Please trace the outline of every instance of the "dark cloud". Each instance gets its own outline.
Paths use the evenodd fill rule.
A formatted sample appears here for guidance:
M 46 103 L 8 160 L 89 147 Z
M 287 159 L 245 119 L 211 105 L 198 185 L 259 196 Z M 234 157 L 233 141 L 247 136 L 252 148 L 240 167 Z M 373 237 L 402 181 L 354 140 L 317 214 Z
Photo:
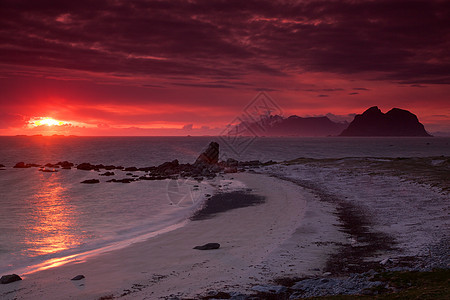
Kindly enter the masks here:
M 449 61 L 450 37 L 450 2 L 436 0 L 396 1 L 392 0 L 366 1 L 247 1 L 176 0 L 170 1 L 86 1 L 38 1 L 2 0 L 0 4 L 0 63 L 5 64 L 38 68 L 43 72 L 49 68 L 111 74 L 118 78 L 133 76 L 187 77 L 192 76 L 217 80 L 240 79 L 248 75 L 290 76 L 308 71 L 342 74 L 372 73 L 373 79 L 398 81 L 405 84 L 450 83 L 450 65 Z M 228 87 L 220 84 L 206 84 L 206 87 Z
M 188 131 L 193 129 L 193 124 L 187 124 L 183 126 L 182 129 L 184 130 L 188 130 Z
M 345 89 L 339 88 L 329 88 L 325 89 L 322 89 L 322 91 L 331 92 L 338 91 L 342 91 Z
M 232 86 L 221 84 L 202 83 L 173 83 L 173 85 L 179 86 L 190 87 L 211 88 L 233 88 Z

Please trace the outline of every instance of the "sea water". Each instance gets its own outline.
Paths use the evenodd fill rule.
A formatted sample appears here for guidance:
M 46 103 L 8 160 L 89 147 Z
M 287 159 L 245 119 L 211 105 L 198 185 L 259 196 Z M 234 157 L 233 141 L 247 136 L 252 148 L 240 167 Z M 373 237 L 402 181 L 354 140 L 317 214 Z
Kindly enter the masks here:
M 218 182 L 186 180 L 141 181 L 128 183 L 107 183 L 106 180 L 113 178 L 119 179 L 127 177 L 125 171 L 113 170 L 116 176 L 102 177 L 98 172 L 73 169 L 50 173 L 42 172 L 37 168 L 17 169 L 12 167 L 18 162 L 43 164 L 68 161 L 78 164 L 84 162 L 107 165 L 145 167 L 158 165 L 166 161 L 177 159 L 182 163 L 192 163 L 211 141 L 217 141 L 221 146 L 221 159 L 234 158 L 239 160 L 282 161 L 300 157 L 319 158 L 364 157 L 405 157 L 450 155 L 450 138 L 341 138 L 337 137 L 323 138 L 273 138 L 243 137 L 239 139 L 216 137 L 31 137 L 0 137 L 0 164 L 6 165 L 0 172 L 0 275 L 15 272 L 22 274 L 55 266 L 71 260 L 80 260 L 87 256 L 123 247 L 184 225 L 209 194 L 214 193 Z M 80 184 L 85 179 L 100 179 L 100 184 Z M 146 172 L 132 172 L 143 176 Z

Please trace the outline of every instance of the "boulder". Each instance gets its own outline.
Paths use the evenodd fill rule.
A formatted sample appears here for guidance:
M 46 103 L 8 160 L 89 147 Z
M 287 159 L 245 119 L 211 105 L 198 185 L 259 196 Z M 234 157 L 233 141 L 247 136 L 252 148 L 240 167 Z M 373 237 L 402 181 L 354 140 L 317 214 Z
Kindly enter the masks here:
M 203 250 L 209 250 L 218 249 L 220 248 L 220 244 L 218 243 L 208 243 L 206 244 L 201 246 L 197 246 L 192 249 Z
M 45 167 L 52 168 L 59 168 L 59 165 L 58 164 L 54 164 L 48 163 L 44 165 Z
M 199 156 L 195 162 L 194 165 L 209 165 L 216 164 L 218 163 L 219 155 L 219 144 L 216 142 L 211 142 L 206 150 L 202 153 Z
M 98 175 L 102 176 L 113 176 L 116 174 L 113 172 L 108 172 L 110 171 L 104 173 Z
M 159 173 L 167 175 L 171 175 L 175 174 L 179 172 L 179 162 L 178 160 L 174 160 L 171 162 L 166 162 L 162 164 L 156 168 L 156 172 Z
M 70 280 L 74 280 L 74 281 L 83 279 L 86 277 L 83 275 L 78 275 L 74 277 Z
M 66 161 L 61 161 L 63 162 L 58 162 L 57 165 L 58 165 L 63 169 L 72 169 L 70 168 L 74 166 L 74 164 L 73 163 Z
M 85 170 L 89 171 L 95 169 L 95 166 L 90 164 L 91 163 L 82 163 L 77 166 L 77 169 L 81 170 Z
M 105 182 L 112 182 L 125 183 L 129 183 L 135 181 L 135 179 L 133 178 L 126 178 L 122 179 L 112 179 Z
M 138 168 L 136 167 L 128 167 L 122 170 L 124 171 L 131 172 L 138 171 Z
M 27 168 L 31 167 L 29 165 L 24 163 L 25 162 L 19 162 L 15 164 L 14 168 Z
M 11 274 L 9 275 L 5 275 L 0 278 L 0 284 L 8 284 L 13 282 L 22 280 L 20 276 L 16 274 Z
M 85 180 L 80 183 L 87 184 L 94 184 L 99 183 L 101 182 L 97 179 L 87 179 L 89 180 Z

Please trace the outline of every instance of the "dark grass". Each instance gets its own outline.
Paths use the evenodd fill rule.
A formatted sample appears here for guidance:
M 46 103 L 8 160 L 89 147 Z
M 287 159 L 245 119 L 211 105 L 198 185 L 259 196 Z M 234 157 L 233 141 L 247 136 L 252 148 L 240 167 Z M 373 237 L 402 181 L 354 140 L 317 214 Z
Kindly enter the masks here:
M 215 195 L 206 201 L 205 205 L 193 215 L 190 219 L 193 221 L 203 220 L 208 219 L 213 217 L 217 214 L 234 209 L 257 205 L 265 202 L 265 197 L 258 195 L 252 194 L 248 192 L 242 191 L 232 191 L 234 192 L 220 193 Z

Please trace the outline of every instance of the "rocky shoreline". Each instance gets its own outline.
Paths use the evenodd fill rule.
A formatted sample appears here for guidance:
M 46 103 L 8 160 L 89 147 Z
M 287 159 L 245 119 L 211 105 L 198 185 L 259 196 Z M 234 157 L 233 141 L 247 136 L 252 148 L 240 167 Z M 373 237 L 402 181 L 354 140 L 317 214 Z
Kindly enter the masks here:
M 128 167 L 99 164 L 94 164 L 87 162 L 77 164 L 67 161 L 62 161 L 55 163 L 48 163 L 44 164 L 19 162 L 12 167 L 17 169 L 38 168 L 42 172 L 57 172 L 60 170 L 69 170 L 73 168 L 78 170 L 99 172 L 98 176 L 102 176 L 106 177 L 118 175 L 117 171 L 124 173 L 127 177 L 119 179 L 109 179 L 104 182 L 127 183 L 149 180 L 159 180 L 185 178 L 192 178 L 199 181 L 206 179 L 212 179 L 216 177 L 218 173 L 233 173 L 242 172 L 249 168 L 273 164 L 276 162 L 270 161 L 263 163 L 258 160 L 250 161 L 240 161 L 230 158 L 225 161 L 219 161 L 219 144 L 215 142 L 211 142 L 205 151 L 200 154 L 194 163 L 188 163 L 182 164 L 176 159 L 172 161 L 165 162 L 157 166 L 141 167 L 132 166 Z M 96 178 L 92 178 L 80 183 L 93 184 L 103 182 Z M 133 172 L 145 172 L 145 175 L 137 175 Z

